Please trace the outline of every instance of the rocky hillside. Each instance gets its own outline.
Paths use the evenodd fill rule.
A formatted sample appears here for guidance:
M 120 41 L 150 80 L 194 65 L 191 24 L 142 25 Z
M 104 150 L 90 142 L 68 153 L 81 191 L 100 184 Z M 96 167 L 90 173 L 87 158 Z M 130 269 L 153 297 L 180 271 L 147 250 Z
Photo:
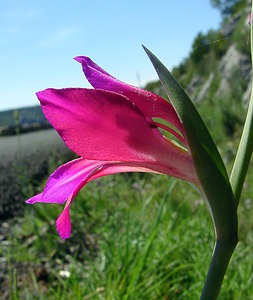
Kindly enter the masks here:
M 250 27 L 248 23 L 250 8 L 250 1 L 241 1 L 235 12 L 228 16 L 224 17 L 219 30 L 211 30 L 206 33 L 199 33 L 193 42 L 191 51 L 188 57 L 178 66 L 173 69 L 172 72 L 180 83 L 185 89 L 198 108 L 214 138 L 220 144 L 226 144 L 237 139 L 240 133 L 242 125 L 244 121 L 246 109 L 250 94 L 251 88 L 251 67 L 250 46 L 249 42 L 250 34 Z M 161 95 L 165 97 L 164 92 L 159 82 L 150 82 L 145 88 Z
M 234 86 L 239 83 L 233 80 L 238 76 L 239 81 L 243 86 L 241 87 L 242 91 L 242 97 L 245 103 L 248 101 L 251 88 L 251 84 L 250 80 L 251 76 L 251 62 L 249 44 L 249 35 L 247 38 L 246 34 L 249 33 L 248 15 L 243 11 L 230 19 L 227 20 L 220 29 L 221 39 L 213 42 L 216 43 L 223 43 L 226 39 L 227 47 L 225 54 L 221 56 L 219 60 L 215 61 L 207 78 L 204 74 L 204 76 L 200 73 L 192 77 L 186 88 L 187 91 L 194 101 L 200 101 L 204 100 L 210 96 L 210 91 L 214 84 L 216 87 L 215 98 L 222 94 L 224 98 L 229 95 L 234 88 Z M 238 42 L 233 40 L 233 36 L 238 29 L 242 34 L 242 39 Z M 219 84 L 215 83 L 215 78 L 219 78 Z

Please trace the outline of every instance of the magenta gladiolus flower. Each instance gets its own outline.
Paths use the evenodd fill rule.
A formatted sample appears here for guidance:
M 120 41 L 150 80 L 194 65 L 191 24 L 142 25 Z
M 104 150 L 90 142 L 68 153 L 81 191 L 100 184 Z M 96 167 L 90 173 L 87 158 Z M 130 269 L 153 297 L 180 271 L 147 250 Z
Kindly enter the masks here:
M 182 124 L 173 106 L 166 100 L 152 93 L 121 82 L 107 73 L 87 57 L 75 57 L 77 61 L 81 63 L 85 75 L 94 89 L 77 88 L 55 89 L 47 89 L 37 93 L 44 113 L 69 148 L 81 157 L 61 166 L 50 176 L 43 192 L 26 201 L 31 204 L 38 202 L 56 203 L 61 204 L 66 203 L 63 211 L 56 222 L 56 227 L 62 239 L 68 238 L 71 232 L 70 205 L 79 191 L 90 181 L 103 176 L 123 172 L 148 172 L 169 175 L 199 185 L 199 182 Z M 168 133 L 169 137 L 164 136 Z

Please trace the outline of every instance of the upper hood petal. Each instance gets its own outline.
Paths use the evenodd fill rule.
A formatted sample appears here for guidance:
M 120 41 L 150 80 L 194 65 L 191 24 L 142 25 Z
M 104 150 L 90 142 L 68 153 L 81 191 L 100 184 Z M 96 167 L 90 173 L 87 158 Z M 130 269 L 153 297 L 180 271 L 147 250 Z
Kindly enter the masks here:
M 182 125 L 180 121 L 176 112 L 173 107 L 169 102 L 164 99 L 153 93 L 140 88 L 138 88 L 120 81 L 112 76 L 96 64 L 88 57 L 83 56 L 79 56 L 74 59 L 82 64 L 83 71 L 87 79 L 95 89 L 100 89 L 112 91 L 121 94 L 125 96 L 139 108 L 143 113 L 147 117 L 154 117 L 161 118 L 165 120 L 174 126 L 182 132 Z

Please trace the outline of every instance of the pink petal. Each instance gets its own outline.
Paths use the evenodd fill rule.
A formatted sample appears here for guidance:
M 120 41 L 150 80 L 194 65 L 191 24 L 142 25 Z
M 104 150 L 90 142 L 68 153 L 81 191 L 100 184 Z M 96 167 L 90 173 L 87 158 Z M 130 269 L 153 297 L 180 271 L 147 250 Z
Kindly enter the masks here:
M 70 211 L 70 207 L 69 205 L 65 207 L 65 208 L 58 218 L 56 222 L 56 228 L 59 234 L 62 239 L 66 239 L 70 237 L 71 233 L 71 228 Z
M 106 91 L 75 88 L 58 90 L 54 89 L 48 89 L 38 93 L 38 98 L 40 99 L 44 113 L 49 120 L 61 136 L 69 148 L 78 154 L 78 155 L 90 160 L 101 160 L 131 162 L 147 162 L 166 166 L 171 168 L 171 175 L 180 178 L 185 179 L 185 174 L 192 172 L 192 160 L 188 153 L 166 139 L 156 130 L 152 129 L 146 119 L 138 108 L 124 97 L 118 94 Z
M 55 170 L 50 176 L 44 189 L 43 193 L 35 196 L 26 201 L 27 203 L 32 204 L 36 202 L 55 203 L 61 204 L 65 203 L 67 199 L 75 196 L 82 186 L 93 173 L 97 169 L 103 166 L 103 162 L 98 161 L 84 160 L 83 158 L 79 158 L 64 164 Z
M 107 161 L 105 166 L 101 165 L 102 162 L 92 161 L 88 161 L 81 159 L 79 159 L 67 164 L 71 169 L 66 174 L 62 174 L 62 178 L 61 181 L 65 181 L 63 185 L 58 183 L 59 182 L 54 182 L 55 185 L 50 188 L 54 189 L 58 189 L 60 184 L 65 191 L 68 191 L 69 197 L 67 201 L 66 205 L 63 211 L 59 216 L 56 221 L 56 228 L 59 234 L 62 239 L 66 239 L 70 237 L 71 233 L 70 206 L 76 195 L 83 186 L 90 181 L 96 178 L 112 174 L 121 172 L 146 171 L 152 172 L 153 171 L 140 167 L 126 166 L 120 165 L 122 164 L 116 165 L 110 164 L 109 166 Z M 53 200 L 61 204 L 62 200 L 58 198 Z M 93 171 L 91 172 L 90 166 L 93 166 Z M 73 166 L 77 174 L 73 173 Z M 62 166 L 57 170 L 61 172 Z M 73 180 L 77 186 L 73 186 Z M 66 180 L 62 180 L 66 176 Z M 72 181 L 71 178 L 70 173 L 72 176 Z M 77 170 L 79 167 L 79 171 Z M 49 183 L 52 184 L 52 182 Z
M 82 64 L 83 71 L 87 79 L 95 89 L 100 89 L 112 91 L 121 94 L 125 96 L 139 108 L 146 117 L 156 117 L 161 118 L 165 120 L 176 127 L 182 132 L 183 128 L 181 123 L 176 112 L 171 104 L 162 98 L 155 94 L 150 92 L 130 85 L 122 82 L 115 78 L 109 74 L 96 64 L 88 57 L 83 56 L 79 56 L 74 59 Z
M 79 158 L 63 165 L 56 170 L 49 178 L 43 193 L 33 197 L 26 201 L 27 203 L 32 204 L 36 202 L 58 203 L 62 204 L 67 201 L 65 208 L 56 221 L 56 227 L 62 239 L 66 239 L 70 236 L 71 228 L 71 224 L 69 210 L 70 205 L 81 188 L 90 181 L 103 176 L 123 172 L 147 172 L 165 174 L 170 174 L 171 170 L 163 166 L 145 163 L 126 163 L 118 162 L 98 161 L 86 160 L 82 158 Z
M 109 163 L 106 161 L 102 162 L 98 161 L 90 161 L 79 158 L 63 165 L 60 167 L 50 176 L 43 193 L 33 197 L 26 201 L 27 203 L 32 204 L 36 202 L 40 202 L 57 203 L 62 204 L 67 201 L 65 208 L 56 221 L 56 228 L 61 238 L 64 239 L 70 237 L 71 232 L 70 209 L 70 205 L 76 195 L 85 184 L 94 179 L 111 174 L 122 172 L 131 172 L 135 171 L 144 172 L 151 172 L 155 173 L 157 172 L 144 167 L 131 165 L 127 166 L 120 163 Z
M 137 163 L 135 164 L 127 163 L 90 160 L 86 160 L 82 158 L 79 158 L 66 163 L 55 170 L 50 176 L 45 187 L 43 192 L 27 200 L 26 203 L 33 204 L 37 202 L 54 203 L 62 204 L 66 202 L 67 199 L 73 199 L 79 191 L 86 183 L 99 177 L 122 172 L 144 172 L 161 173 L 168 170 L 167 169 L 159 166 Z
M 37 202 L 44 202 L 42 201 L 43 195 L 43 193 L 41 193 L 39 194 L 34 196 L 27 200 L 26 199 L 26 203 L 31 204 L 33 204 Z

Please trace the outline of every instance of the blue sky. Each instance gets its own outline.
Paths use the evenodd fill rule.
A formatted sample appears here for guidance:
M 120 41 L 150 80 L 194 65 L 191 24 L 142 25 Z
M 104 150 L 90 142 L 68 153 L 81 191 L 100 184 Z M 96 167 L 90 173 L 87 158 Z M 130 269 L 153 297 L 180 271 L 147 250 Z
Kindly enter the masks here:
M 211 7 L 209 0 L 180 1 L 176 0 L 159 0 L 153 1 L 131 0 L 127 1 L 83 0 L 62 1 L 56 0 L 31 1 L 25 0 L 0 0 L 0 110 L 19 107 L 37 105 L 36 91 L 51 87 L 59 88 L 64 87 L 90 87 L 82 73 L 80 65 L 71 58 L 80 55 L 88 55 L 98 64 L 114 76 L 123 81 L 136 85 L 143 85 L 151 80 L 157 79 L 156 74 L 141 46 L 143 44 L 158 56 L 168 68 L 178 65 L 189 53 L 194 38 L 199 31 L 205 32 L 212 28 L 218 28 L 221 20 L 219 12 Z

